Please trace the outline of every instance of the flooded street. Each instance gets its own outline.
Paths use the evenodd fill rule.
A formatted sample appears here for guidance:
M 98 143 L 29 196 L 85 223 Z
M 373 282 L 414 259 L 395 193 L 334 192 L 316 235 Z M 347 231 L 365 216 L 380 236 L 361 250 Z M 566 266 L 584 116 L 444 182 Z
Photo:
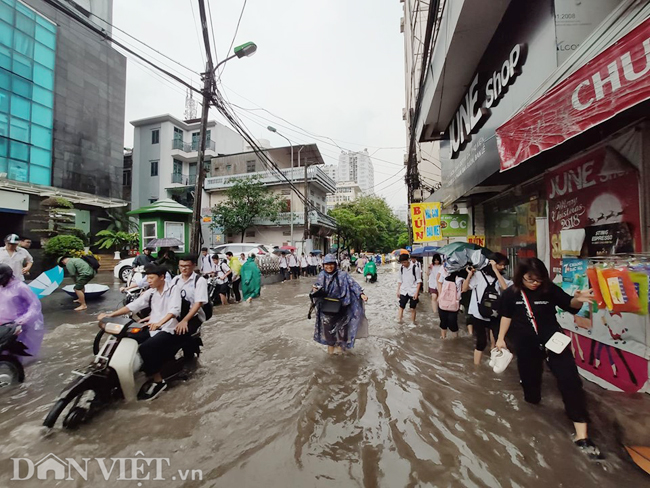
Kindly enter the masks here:
M 9 457 L 28 457 L 35 463 L 50 452 L 61 458 L 134 458 L 139 451 L 145 458 L 169 458 L 163 472 L 166 481 L 142 480 L 106 481 L 95 463 L 86 481 L 74 473 L 71 481 L 46 482 L 50 486 L 267 487 L 533 487 L 647 486 L 647 477 L 619 456 L 613 433 L 600 432 L 596 421 L 592 435 L 609 458 L 602 466 L 589 461 L 571 444 L 571 427 L 550 374 L 545 376 L 544 399 L 540 407 L 524 403 L 514 365 L 498 377 L 486 365 L 475 369 L 472 363 L 473 339 L 465 336 L 442 342 L 426 294 L 420 306 L 417 326 L 396 324 L 396 268 L 382 267 L 378 283 L 366 286 L 371 335 L 343 357 L 328 356 L 323 347 L 313 341 L 313 320 L 307 321 L 311 278 L 263 287 L 262 297 L 249 306 L 244 304 L 215 308 L 215 316 L 203 329 L 204 348 L 199 368 L 186 383 L 176 383 L 153 402 L 113 405 L 74 433 L 58 429 L 46 438 L 41 435 L 41 422 L 74 369 L 90 361 L 92 341 L 97 330 L 95 322 L 82 322 L 78 315 L 54 328 L 51 319 L 39 363 L 28 370 L 26 383 L 0 397 L 0 486 L 44 486 L 40 480 L 11 481 L 13 467 Z M 171 478 L 180 470 L 201 470 L 203 480 Z M 98 310 L 92 306 L 83 321 Z M 598 392 L 598 387 L 588 384 L 587 389 Z

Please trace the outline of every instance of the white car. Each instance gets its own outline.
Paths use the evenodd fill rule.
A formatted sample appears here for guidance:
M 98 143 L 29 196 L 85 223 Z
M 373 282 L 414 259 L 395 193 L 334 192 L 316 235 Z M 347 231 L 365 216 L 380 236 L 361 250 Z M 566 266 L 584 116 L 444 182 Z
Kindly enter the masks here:
M 136 259 L 133 257 L 131 258 L 125 259 L 118 262 L 118 263 L 114 268 L 114 277 L 120 280 L 125 283 L 127 283 L 128 275 L 131 271 L 133 267 L 133 261 Z
M 210 250 L 211 254 L 225 255 L 226 252 L 232 252 L 234 256 L 239 257 L 243 253 L 247 256 L 252 253 L 258 256 L 268 255 L 271 253 L 266 246 L 262 244 L 252 243 L 231 243 L 217 246 Z

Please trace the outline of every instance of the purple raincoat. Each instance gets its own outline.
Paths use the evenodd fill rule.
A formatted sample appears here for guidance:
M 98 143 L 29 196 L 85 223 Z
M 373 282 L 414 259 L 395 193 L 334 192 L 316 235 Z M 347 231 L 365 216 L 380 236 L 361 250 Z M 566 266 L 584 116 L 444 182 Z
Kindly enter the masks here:
M 26 284 L 12 277 L 6 287 L 0 286 L 0 324 L 14 322 L 22 326 L 22 331 L 17 339 L 27 347 L 27 351 L 31 356 L 18 357 L 23 364 L 33 361 L 39 352 L 45 331 L 41 305 L 39 300 Z

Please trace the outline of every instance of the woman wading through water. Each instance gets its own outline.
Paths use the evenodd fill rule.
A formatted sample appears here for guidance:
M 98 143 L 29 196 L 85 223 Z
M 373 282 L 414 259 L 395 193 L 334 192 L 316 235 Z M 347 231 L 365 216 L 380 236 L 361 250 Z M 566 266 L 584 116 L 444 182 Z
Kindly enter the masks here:
M 545 361 L 555 378 L 562 397 L 567 415 L 574 424 L 575 430 L 574 443 L 592 459 L 603 459 L 600 450 L 588 436 L 588 426 L 589 418 L 584 391 L 571 350 L 567 346 L 570 340 L 563 332 L 556 318 L 556 307 L 575 314 L 586 303 L 591 303 L 594 299 L 592 290 L 576 291 L 573 297 L 567 294 L 550 280 L 548 272 L 543 262 L 536 258 L 521 261 L 514 275 L 514 285 L 503 292 L 501 302 L 501 318 L 499 334 L 496 345 L 498 349 L 506 348 L 505 338 L 509 331 L 515 345 L 517 364 L 525 399 L 529 403 L 538 404 L 541 400 L 543 366 Z

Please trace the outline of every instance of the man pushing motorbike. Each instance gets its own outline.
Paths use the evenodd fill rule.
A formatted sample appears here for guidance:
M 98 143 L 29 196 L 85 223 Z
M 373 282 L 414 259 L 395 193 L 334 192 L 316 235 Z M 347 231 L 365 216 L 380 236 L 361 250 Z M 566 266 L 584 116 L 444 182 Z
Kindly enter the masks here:
M 137 396 L 139 400 L 152 400 L 168 387 L 162 376 L 161 371 L 164 363 L 174 358 L 177 352 L 183 347 L 193 328 L 187 326 L 200 307 L 191 306 L 187 315 L 181 317 L 183 299 L 181 293 L 182 287 L 174 283 L 169 283 L 165 281 L 166 268 L 154 264 L 150 264 L 145 267 L 149 289 L 142 293 L 139 298 L 116 311 L 99 315 L 99 320 L 109 317 L 115 317 L 133 312 L 138 312 L 150 306 L 151 312 L 149 317 L 140 321 L 148 325 L 150 335 L 140 345 L 139 350 L 143 363 L 142 369 L 151 380 L 144 385 Z M 193 268 L 196 261 L 191 259 L 188 266 L 182 266 L 186 274 L 193 273 Z M 186 259 L 180 262 L 186 265 Z

